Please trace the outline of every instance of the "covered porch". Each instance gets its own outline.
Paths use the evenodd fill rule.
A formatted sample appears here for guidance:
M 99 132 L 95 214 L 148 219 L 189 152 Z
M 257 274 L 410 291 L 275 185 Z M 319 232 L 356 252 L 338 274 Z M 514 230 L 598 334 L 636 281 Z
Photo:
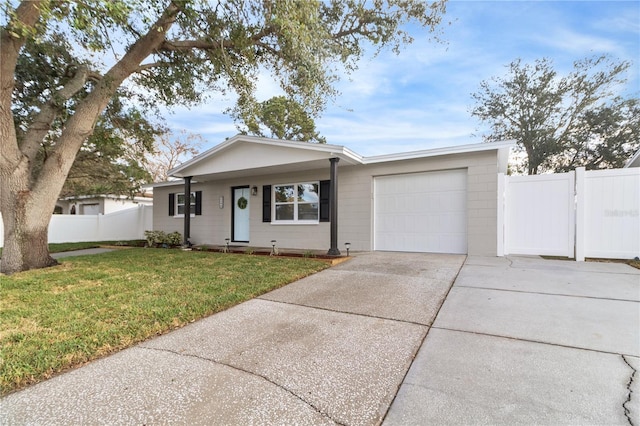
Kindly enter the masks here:
M 278 208 L 291 206 L 276 205 L 280 194 L 275 193 L 277 186 L 273 188 L 263 182 L 253 182 L 259 177 L 264 180 L 264 176 L 293 176 L 317 170 L 317 176 L 329 176 L 326 180 L 319 179 L 312 184 L 305 184 L 311 193 L 309 199 L 300 201 L 300 205 L 309 204 L 313 210 L 317 209 L 317 217 L 315 223 L 329 222 L 329 244 L 324 254 L 339 256 L 344 247 L 339 247 L 338 236 L 339 217 L 338 192 L 339 166 L 348 166 L 362 163 L 362 157 L 341 146 L 275 140 L 242 135 L 238 135 L 224 142 L 170 171 L 170 176 L 184 179 L 184 194 L 193 194 L 192 184 L 200 184 L 235 181 L 244 183 L 229 186 L 231 203 L 222 195 L 218 196 L 217 204 L 222 211 L 226 205 L 231 204 L 230 224 L 230 235 L 221 235 L 218 240 L 222 249 L 231 242 L 240 242 L 252 245 L 251 239 L 243 233 L 239 232 L 241 221 L 245 215 L 248 221 L 257 219 L 248 217 L 251 213 L 256 214 L 256 209 L 246 208 L 249 200 L 262 192 L 262 222 L 277 225 L 303 225 L 314 224 L 314 219 L 296 222 L 280 220 Z M 184 245 L 191 246 L 191 224 L 193 217 L 193 208 L 200 208 L 198 203 L 185 202 L 181 205 Z M 261 241 L 261 246 L 271 249 L 270 241 Z M 278 231 L 272 230 L 273 240 L 277 240 Z M 295 208 L 297 201 L 293 200 L 292 204 Z M 299 252 L 305 249 L 293 249 Z

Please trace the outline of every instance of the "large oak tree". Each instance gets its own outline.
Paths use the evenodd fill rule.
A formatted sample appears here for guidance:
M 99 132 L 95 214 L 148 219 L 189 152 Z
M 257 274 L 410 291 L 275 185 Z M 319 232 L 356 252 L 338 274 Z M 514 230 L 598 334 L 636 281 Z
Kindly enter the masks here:
M 550 59 L 540 59 L 529 65 L 517 59 L 509 65 L 507 75 L 490 79 L 482 82 L 479 91 L 472 95 L 476 102 L 471 113 L 490 126 L 490 132 L 484 137 L 487 141 L 510 139 L 516 139 L 519 148 L 526 153 L 526 172 L 531 175 L 547 171 L 564 172 L 580 166 L 592 169 L 621 167 L 640 144 L 640 104 L 637 97 L 618 95 L 624 87 L 625 73 L 632 64 L 613 60 L 607 56 L 597 56 L 576 61 L 572 71 L 564 75 L 557 73 Z
M 2 272 L 9 273 L 56 264 L 48 254 L 47 235 L 50 215 L 78 152 L 92 134 L 104 111 L 123 86 L 142 95 L 142 101 L 170 105 L 199 103 L 209 94 L 232 92 L 242 99 L 253 99 L 258 72 L 267 70 L 280 84 L 285 94 L 313 113 L 321 110 L 328 99 L 335 95 L 333 84 L 342 72 L 352 70 L 367 50 L 388 47 L 396 50 L 412 39 L 403 28 L 406 23 L 417 24 L 432 32 L 437 27 L 445 10 L 445 0 L 430 3 L 420 0 L 221 0 L 217 1 L 195 0 L 32 0 L 26 1 L 4 0 L 4 20 L 0 36 L 0 206 L 5 230 L 4 249 L 0 266 Z M 32 118 L 27 127 L 16 130 L 12 109 L 16 86 L 15 70 L 26 44 L 50 41 L 54 34 L 62 34 L 81 61 L 68 64 L 67 78 L 55 85 L 43 87 Z M 43 140 L 52 140 L 46 159 L 34 170 Z M 82 92 L 83 96 L 75 102 L 72 114 L 62 117 L 68 102 Z M 57 130 L 52 125 L 61 119 L 63 123 Z

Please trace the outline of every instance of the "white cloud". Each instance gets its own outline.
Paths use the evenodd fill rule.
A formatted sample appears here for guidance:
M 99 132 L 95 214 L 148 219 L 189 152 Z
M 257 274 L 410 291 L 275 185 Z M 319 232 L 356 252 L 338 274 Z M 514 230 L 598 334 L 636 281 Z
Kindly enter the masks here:
M 623 51 L 617 42 L 609 38 L 586 34 L 564 28 L 560 28 L 550 34 L 537 34 L 530 39 L 541 45 L 545 45 L 569 53 L 575 59 L 593 54 L 593 53 L 606 52 L 619 56 Z

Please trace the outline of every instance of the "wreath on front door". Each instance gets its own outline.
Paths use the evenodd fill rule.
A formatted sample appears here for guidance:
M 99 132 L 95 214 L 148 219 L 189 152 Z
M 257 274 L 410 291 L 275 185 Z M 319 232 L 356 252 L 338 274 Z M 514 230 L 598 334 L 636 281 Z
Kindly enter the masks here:
M 244 197 L 240 197 L 237 202 L 238 208 L 245 210 L 248 204 L 248 200 Z

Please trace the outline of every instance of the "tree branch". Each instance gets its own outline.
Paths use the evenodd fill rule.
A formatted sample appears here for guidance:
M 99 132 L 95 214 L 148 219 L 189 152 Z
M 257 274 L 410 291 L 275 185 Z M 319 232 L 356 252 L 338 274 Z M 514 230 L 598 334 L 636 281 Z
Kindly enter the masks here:
M 24 34 L 33 29 L 41 15 L 40 7 L 42 0 L 36 1 L 23 1 L 15 10 L 15 14 L 6 26 L 0 32 L 0 132 L 3 136 L 0 142 L 0 174 L 11 171 L 16 168 L 22 157 L 18 146 L 11 107 L 13 91 L 15 86 L 14 74 L 20 50 L 29 38 Z
M 57 116 L 64 107 L 64 103 L 80 91 L 85 85 L 88 80 L 96 78 L 97 73 L 92 73 L 86 65 L 78 66 L 72 79 L 63 87 L 51 95 L 50 99 L 41 108 L 25 135 L 20 147 L 21 151 L 29 160 L 33 160 L 39 149 L 42 141 L 51 129 L 51 125 Z
M 110 69 L 86 98 L 79 103 L 74 114 L 66 122 L 65 127 L 50 155 L 43 165 L 40 175 L 34 186 L 33 191 L 44 199 L 46 192 L 51 191 L 60 191 L 65 179 L 82 144 L 93 131 L 95 124 L 113 96 L 124 80 L 137 70 L 141 62 L 160 47 L 180 11 L 179 6 L 172 1 L 157 20 L 149 29 L 145 35 L 132 44 L 123 57 L 115 64 Z M 53 180 L 60 185 L 53 188 L 48 180 Z M 41 201 L 34 198 L 34 203 Z

